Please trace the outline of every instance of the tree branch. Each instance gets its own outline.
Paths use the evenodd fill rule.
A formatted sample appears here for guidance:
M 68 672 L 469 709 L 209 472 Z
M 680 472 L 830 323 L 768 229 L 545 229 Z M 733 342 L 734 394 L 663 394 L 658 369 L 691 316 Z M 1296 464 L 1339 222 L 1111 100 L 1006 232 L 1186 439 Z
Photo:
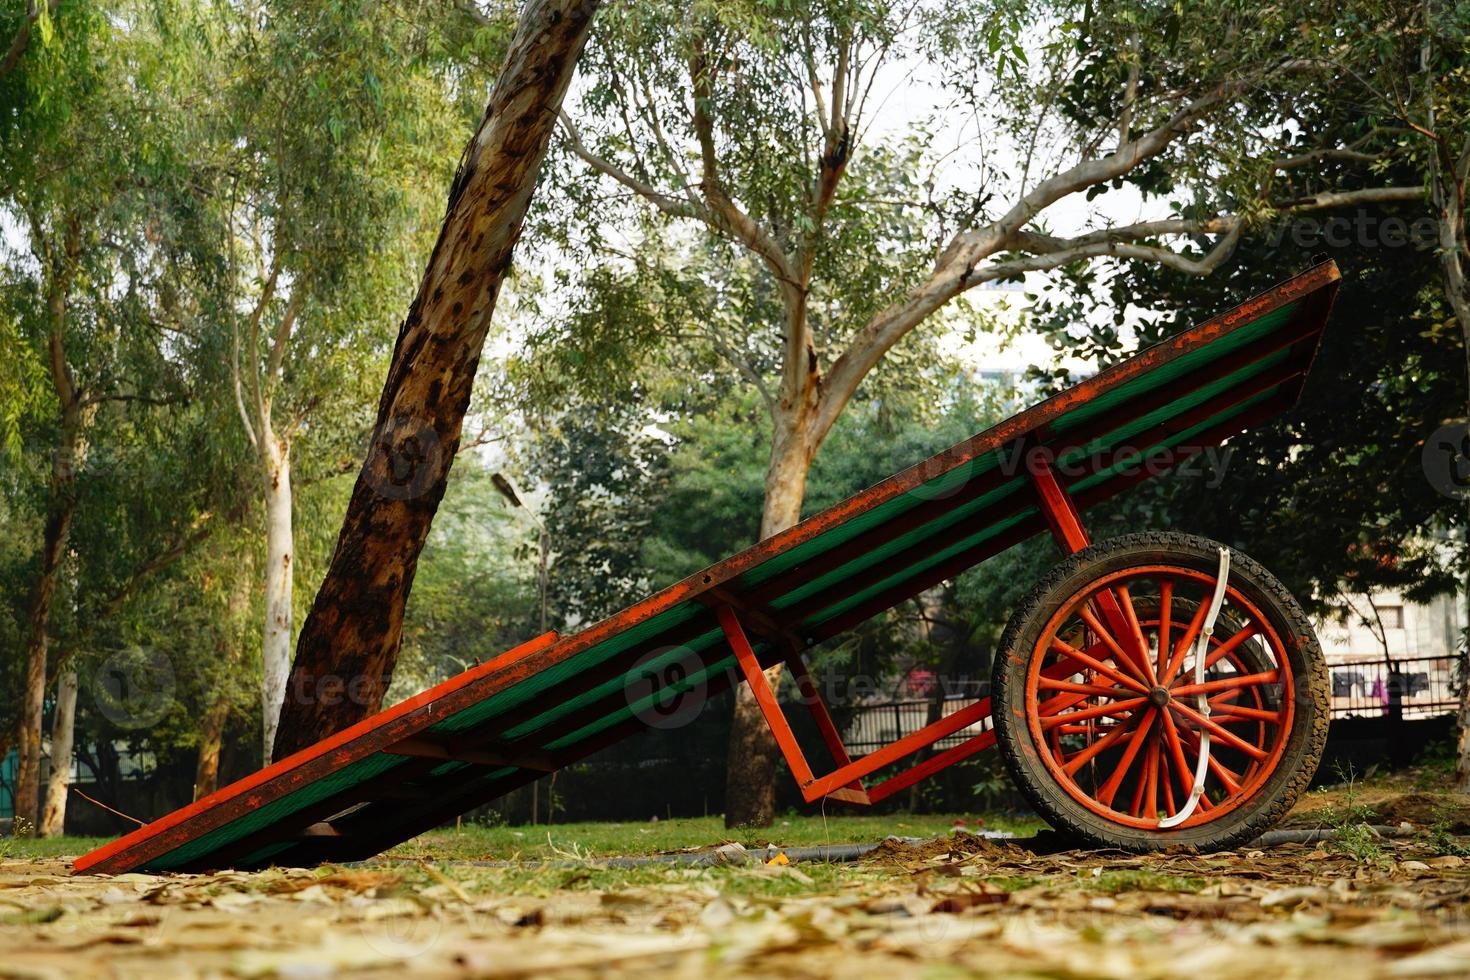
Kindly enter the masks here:
M 33 0 L 29 0 L 24 18 L 0 62 L 0 79 L 13 71 L 28 48 L 32 27 L 41 17 L 41 7 Z M 48 18 L 56 15 L 60 0 L 49 0 L 46 9 Z
M 181 404 L 186 400 L 180 398 L 160 397 L 134 393 L 110 392 L 96 392 L 88 395 L 80 399 L 79 405 L 84 407 L 105 402 L 135 402 L 155 406 Z
M 1140 37 L 1136 31 L 1129 35 L 1128 52 L 1128 66 L 1118 127 L 1118 145 L 1120 149 L 1128 143 L 1131 132 L 1133 115 L 1141 73 Z
M 302 285 L 299 281 L 293 284 L 286 308 L 273 335 L 265 381 L 272 389 L 278 383 L 284 360 L 285 351 L 301 307 L 304 290 Z
M 455 0 L 455 7 L 481 27 L 486 28 L 493 28 L 497 26 L 495 21 L 481 10 L 474 0 Z
M 1425 194 L 1423 187 L 1394 187 L 1390 186 L 1341 192 L 1324 192 L 1271 203 L 1274 210 L 1316 210 L 1355 204 L 1423 201 Z
M 672 217 L 688 218 L 714 225 L 714 217 L 707 212 L 660 190 L 629 174 L 625 170 L 588 149 L 566 111 L 562 110 L 559 115 L 563 133 L 573 154 L 600 173 L 610 177 L 656 206 L 659 210 Z
M 231 374 L 235 401 L 245 433 L 252 447 L 258 448 L 259 444 L 256 434 L 244 401 L 241 379 L 240 362 L 240 350 L 239 332 L 236 328 L 232 333 L 232 357 Z
M 776 399 L 766 382 L 754 368 L 750 361 L 712 320 L 707 320 L 704 325 L 707 334 L 721 350 L 726 359 L 748 380 L 761 396 L 768 410 L 774 415 L 776 410 Z
M 694 100 L 693 125 L 700 148 L 703 171 L 702 189 L 709 206 L 721 225 L 768 264 L 782 282 L 791 287 L 798 286 L 797 278 L 789 258 L 781 247 L 747 214 L 734 202 L 725 189 L 720 177 L 714 135 L 714 123 L 708 107 L 713 93 L 701 43 L 697 42 L 689 66 Z

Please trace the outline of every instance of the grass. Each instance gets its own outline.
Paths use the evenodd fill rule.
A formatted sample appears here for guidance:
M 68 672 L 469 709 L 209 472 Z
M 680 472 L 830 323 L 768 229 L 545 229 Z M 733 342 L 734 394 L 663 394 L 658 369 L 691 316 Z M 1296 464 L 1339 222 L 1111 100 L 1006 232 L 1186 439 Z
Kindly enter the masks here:
M 589 822 L 544 826 L 487 826 L 467 824 L 457 830 L 435 830 L 386 852 L 389 858 L 528 860 L 645 855 L 716 846 L 733 841 L 748 847 L 778 846 L 798 847 L 877 842 L 890 835 L 930 838 L 950 833 L 956 819 L 964 819 L 973 831 L 975 816 L 939 815 L 816 815 L 784 815 L 770 828 L 727 830 L 720 817 L 680 818 L 646 822 Z M 1040 828 L 1037 821 L 986 816 L 984 828 L 1026 834 Z
M 720 817 L 679 818 L 649 822 L 592 822 L 529 826 L 487 826 L 467 823 L 459 829 L 443 829 L 430 832 L 385 852 L 388 858 L 446 860 L 537 860 L 643 855 L 716 846 L 733 840 L 751 848 L 771 843 L 787 847 L 876 842 L 890 835 L 930 838 L 948 834 L 958 818 L 975 830 L 975 815 L 814 815 L 783 815 L 768 829 L 726 830 Z M 78 856 L 108 842 L 110 838 L 76 837 L 44 838 L 6 838 L 0 842 L 0 856 L 15 859 Z M 984 828 L 1028 834 L 1042 826 L 1034 819 L 985 816 Z
M 79 856 L 109 842 L 113 838 L 69 836 L 49 838 L 7 837 L 0 841 L 0 859 L 25 859 Z
M 1338 788 L 1338 797 L 1321 809 L 1320 816 L 1337 834 L 1328 846 L 1331 850 L 1351 857 L 1360 862 L 1376 863 L 1386 859 L 1381 838 L 1369 823 L 1375 816 L 1372 806 L 1361 801 L 1358 776 L 1350 764 L 1345 772 L 1340 766 L 1337 773 L 1342 784 Z

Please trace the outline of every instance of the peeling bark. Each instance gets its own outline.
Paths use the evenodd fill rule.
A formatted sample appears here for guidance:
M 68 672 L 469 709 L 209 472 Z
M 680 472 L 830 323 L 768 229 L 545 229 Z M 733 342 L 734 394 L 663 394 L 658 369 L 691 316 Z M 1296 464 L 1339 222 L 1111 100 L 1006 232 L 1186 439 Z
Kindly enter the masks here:
M 598 4 L 597 0 L 531 0 L 523 7 L 504 67 L 495 84 L 483 122 L 467 149 L 450 191 L 446 217 L 418 293 L 400 330 L 378 410 L 375 434 L 356 484 L 330 566 L 301 632 L 275 743 L 278 758 L 353 724 L 379 708 L 398 656 L 404 610 L 421 550 L 446 485 L 490 319 L 519 234 L 560 108 Z
M 58 679 L 56 705 L 53 718 L 50 759 L 51 765 L 43 814 L 39 827 L 39 837 L 54 837 L 63 835 L 71 774 L 78 686 L 78 678 L 75 670 L 66 670 Z
M 262 458 L 265 480 L 264 492 L 267 527 L 267 554 L 262 661 L 262 691 L 263 761 L 271 762 L 291 660 L 294 549 L 290 449 L 288 444 L 276 440 L 266 420 L 262 420 Z

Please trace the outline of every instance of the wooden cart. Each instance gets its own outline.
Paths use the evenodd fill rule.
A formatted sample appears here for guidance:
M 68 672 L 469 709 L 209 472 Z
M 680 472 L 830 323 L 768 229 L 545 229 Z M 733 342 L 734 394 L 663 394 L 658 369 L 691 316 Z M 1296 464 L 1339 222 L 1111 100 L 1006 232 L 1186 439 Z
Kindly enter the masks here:
M 76 860 L 78 873 L 246 868 L 367 858 L 637 732 L 686 722 L 691 704 L 749 682 L 805 799 L 873 804 L 998 742 L 1020 788 L 1053 824 L 1096 844 L 1145 851 L 1176 844 L 1222 849 L 1254 837 L 1285 813 L 1315 771 L 1328 721 L 1327 674 L 1312 628 L 1289 593 L 1256 562 L 1204 539 L 1171 532 L 1147 532 L 1091 543 L 1081 511 L 1289 409 L 1299 397 L 1336 293 L 1340 273 L 1328 261 L 574 635 L 539 637 Z M 996 656 L 992 696 L 854 761 L 804 665 L 803 652 L 1038 533 L 1050 533 L 1065 556 L 1014 612 Z M 833 758 L 820 775 L 805 758 L 763 670 L 787 664 Z M 994 726 L 870 786 L 870 777 L 990 717 Z

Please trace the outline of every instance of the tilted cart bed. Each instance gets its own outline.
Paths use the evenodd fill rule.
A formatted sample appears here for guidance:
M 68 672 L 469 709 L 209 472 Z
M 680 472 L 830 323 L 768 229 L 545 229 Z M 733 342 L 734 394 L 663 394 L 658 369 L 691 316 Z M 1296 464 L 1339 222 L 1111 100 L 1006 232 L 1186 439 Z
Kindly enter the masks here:
M 175 871 L 364 859 L 646 728 L 665 725 L 665 709 L 684 693 L 715 695 L 743 681 L 752 683 L 805 799 L 873 803 L 1001 740 L 1020 783 L 1049 819 L 1095 840 L 1143 850 L 1177 841 L 1221 847 L 1272 814 L 1315 764 L 1326 708 L 1315 704 L 1315 640 L 1302 635 L 1275 581 L 1241 556 L 1219 577 L 1215 547 L 1175 535 L 1144 536 L 1123 548 L 1090 545 L 1078 512 L 1288 409 L 1298 400 L 1341 277 L 1328 261 L 1087 380 L 782 532 L 573 635 L 539 637 L 77 859 L 77 872 Z M 870 787 L 863 779 L 991 715 L 989 698 L 852 762 L 805 671 L 802 652 L 1036 534 L 1049 531 L 1069 557 L 1014 621 L 997 659 L 997 725 Z M 782 661 L 792 669 L 833 757 L 834 771 L 814 775 L 760 671 Z M 1202 771 L 1198 804 L 1187 805 L 1195 767 Z M 1143 568 L 1155 584 L 1124 578 Z M 1191 681 L 1190 660 L 1210 663 Z M 1158 826 L 1190 810 L 1177 829 Z M 1224 603 L 1218 626 L 1207 610 Z

